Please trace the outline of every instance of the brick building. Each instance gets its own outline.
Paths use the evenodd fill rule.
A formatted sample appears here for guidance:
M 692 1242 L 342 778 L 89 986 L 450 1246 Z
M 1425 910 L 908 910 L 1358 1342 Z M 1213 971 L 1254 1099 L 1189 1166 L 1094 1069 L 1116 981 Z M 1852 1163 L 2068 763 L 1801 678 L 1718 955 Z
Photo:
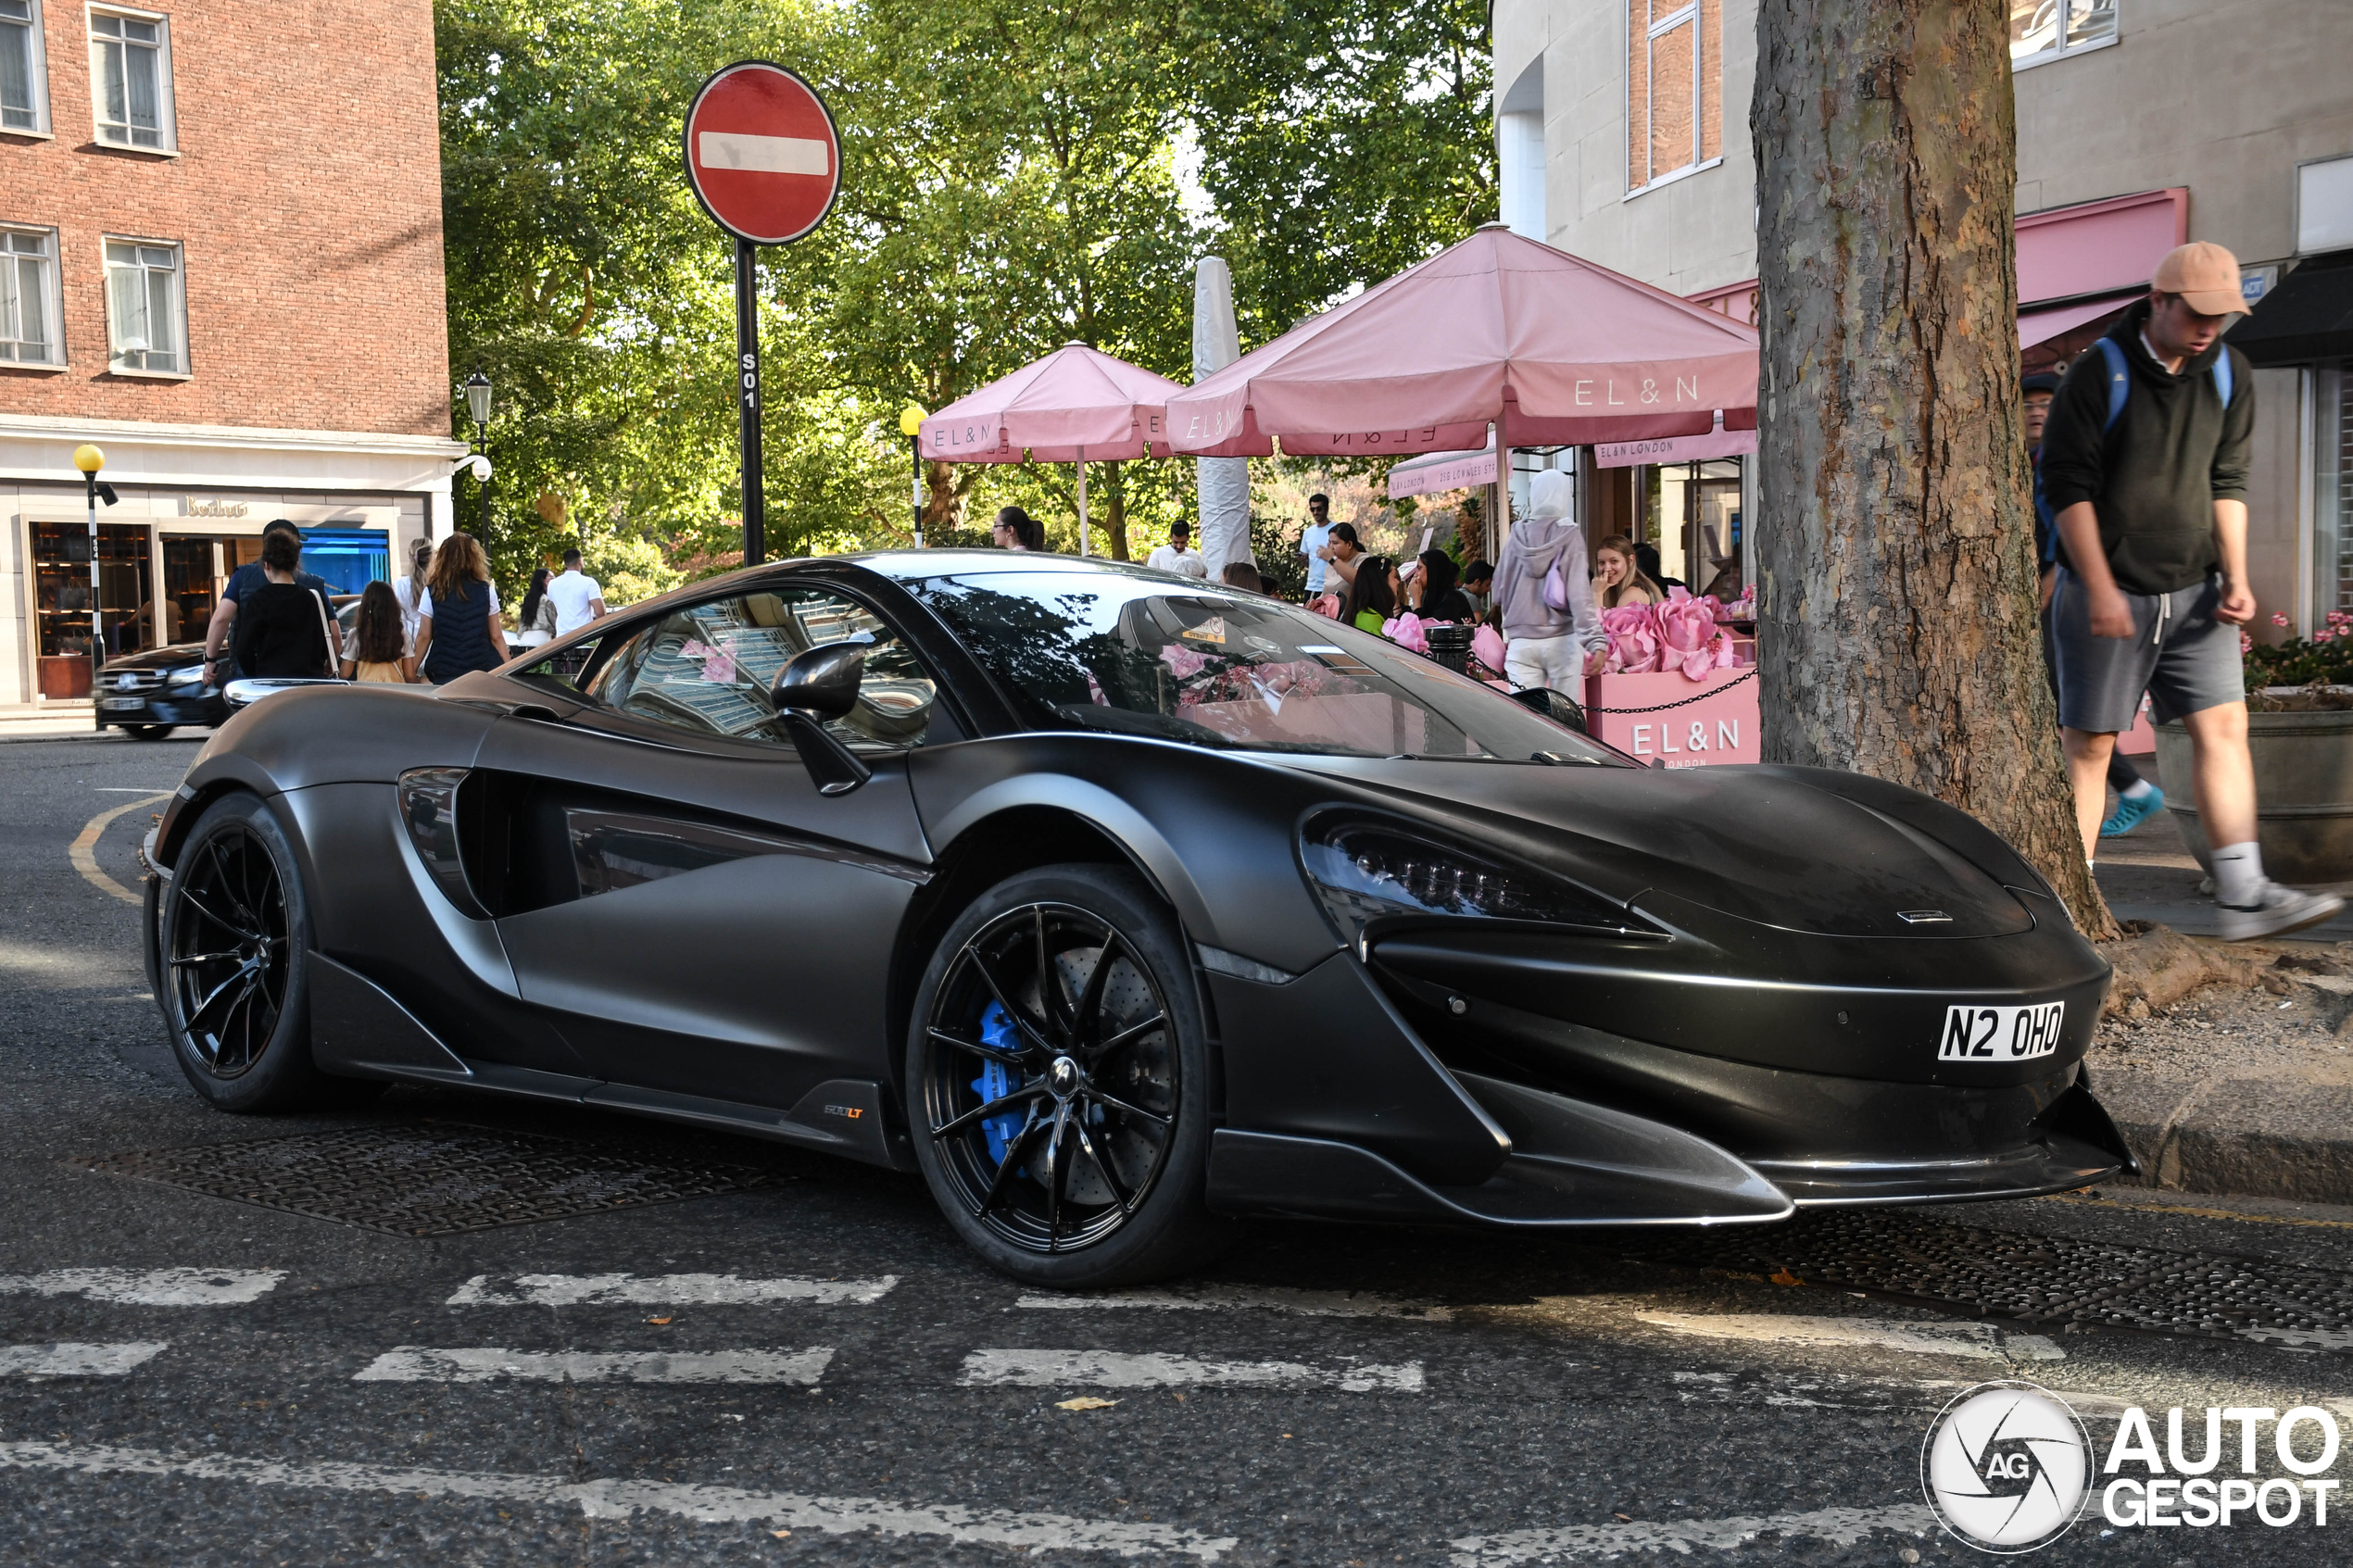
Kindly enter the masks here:
M 82 441 L 102 446 L 120 504 L 101 510 L 101 618 L 108 652 L 199 637 L 225 572 L 258 555 L 259 529 L 275 516 L 324 531 L 315 545 L 361 582 L 411 539 L 447 531 L 454 443 L 449 429 L 434 33 L 430 0 L 341 6 L 316 0 L 175 0 L 168 11 L 67 0 L 0 0 L 0 706 L 85 697 L 89 670 L 88 550 L 84 497 L 70 455 Z

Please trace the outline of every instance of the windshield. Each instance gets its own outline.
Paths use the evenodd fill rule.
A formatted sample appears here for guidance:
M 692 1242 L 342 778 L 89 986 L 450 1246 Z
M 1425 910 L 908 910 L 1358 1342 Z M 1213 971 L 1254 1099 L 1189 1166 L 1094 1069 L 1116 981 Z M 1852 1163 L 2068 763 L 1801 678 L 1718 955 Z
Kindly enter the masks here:
M 926 579 L 910 585 L 1044 727 L 1104 729 L 1214 746 L 1325 754 L 1624 765 L 1617 755 L 1487 686 L 1368 633 L 1265 597 L 1107 572 L 1013 571 Z

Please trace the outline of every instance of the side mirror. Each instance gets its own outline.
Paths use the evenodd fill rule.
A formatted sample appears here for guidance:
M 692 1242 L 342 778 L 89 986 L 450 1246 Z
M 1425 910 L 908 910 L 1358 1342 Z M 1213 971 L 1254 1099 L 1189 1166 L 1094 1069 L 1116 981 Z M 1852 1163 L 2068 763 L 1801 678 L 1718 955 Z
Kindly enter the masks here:
M 1588 733 L 1584 711 L 1578 702 L 1564 693 L 1549 688 L 1536 687 L 1518 690 L 1510 694 L 1512 698 L 1533 711 L 1582 734 Z
M 870 646 L 862 642 L 840 642 L 810 648 L 792 659 L 778 676 L 771 691 L 772 701 L 779 710 L 798 710 L 824 720 L 846 716 L 855 707 L 862 684 L 863 659 Z
M 857 789 L 871 777 L 871 770 L 824 727 L 824 720 L 842 718 L 856 707 L 862 678 L 862 665 L 870 645 L 861 642 L 839 642 L 808 649 L 793 658 L 776 678 L 769 695 L 780 719 L 823 796 L 839 796 Z

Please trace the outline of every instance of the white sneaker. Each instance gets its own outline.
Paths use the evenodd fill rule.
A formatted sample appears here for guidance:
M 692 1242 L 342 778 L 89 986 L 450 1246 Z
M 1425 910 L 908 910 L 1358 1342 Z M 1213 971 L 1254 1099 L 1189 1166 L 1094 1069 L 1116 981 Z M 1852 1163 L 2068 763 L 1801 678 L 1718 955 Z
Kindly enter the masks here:
M 2229 941 L 2244 941 L 2298 930 L 2325 922 L 2343 910 L 2346 901 L 2338 896 L 2303 893 L 2266 880 L 2257 901 L 2249 906 L 2233 906 L 2218 902 L 2221 938 Z

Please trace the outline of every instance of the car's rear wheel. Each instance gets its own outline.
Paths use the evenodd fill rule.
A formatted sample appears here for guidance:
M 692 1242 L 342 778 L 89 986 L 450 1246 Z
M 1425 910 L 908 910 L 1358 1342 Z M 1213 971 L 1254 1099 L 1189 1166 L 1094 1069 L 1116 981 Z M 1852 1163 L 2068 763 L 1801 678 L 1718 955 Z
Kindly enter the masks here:
M 917 999 L 908 1049 L 908 1107 L 918 1160 L 936 1198 L 959 1234 L 997 1269 L 1028 1283 L 1070 1289 L 1179 1274 L 1219 1248 L 1224 1229 L 1203 1204 L 1209 1135 L 1209 1062 L 1201 1007 L 1182 936 L 1170 912 L 1131 872 L 1092 864 L 1044 868 L 1003 881 L 963 911 L 938 943 Z
M 153 741 L 168 737 L 175 727 L 169 724 L 133 724 L 122 726 L 127 734 L 137 740 Z
M 377 1093 L 382 1085 L 328 1077 L 318 1071 L 311 1058 L 308 1003 L 309 922 L 297 861 L 284 831 L 264 801 L 248 794 L 233 794 L 209 806 L 192 829 L 158 903 L 158 994 L 181 1066 L 195 1089 L 220 1110 L 259 1113 L 348 1102 Z

